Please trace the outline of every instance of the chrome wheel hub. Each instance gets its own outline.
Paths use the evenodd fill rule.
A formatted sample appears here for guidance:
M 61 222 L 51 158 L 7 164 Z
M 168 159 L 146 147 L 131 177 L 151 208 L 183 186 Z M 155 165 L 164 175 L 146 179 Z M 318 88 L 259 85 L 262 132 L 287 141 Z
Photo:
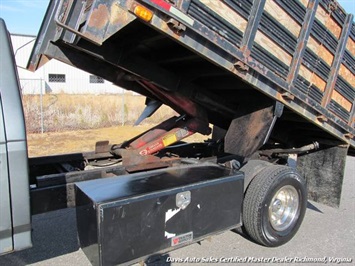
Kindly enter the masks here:
M 299 196 L 297 190 L 292 186 L 288 185 L 279 189 L 275 194 L 270 203 L 268 211 L 269 215 L 269 219 L 270 223 L 274 230 L 279 231 L 283 231 L 287 229 L 291 226 L 296 222 L 296 217 L 299 206 Z

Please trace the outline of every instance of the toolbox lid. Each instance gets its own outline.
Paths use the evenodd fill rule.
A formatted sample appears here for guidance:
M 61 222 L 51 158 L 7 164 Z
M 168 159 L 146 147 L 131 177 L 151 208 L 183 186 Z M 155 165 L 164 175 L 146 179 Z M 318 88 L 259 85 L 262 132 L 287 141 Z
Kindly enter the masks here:
M 193 184 L 199 184 L 213 181 L 218 182 L 225 182 L 232 178 L 237 178 L 239 179 L 243 177 L 243 173 L 235 170 L 212 164 L 200 164 L 196 165 L 187 165 L 163 169 L 141 173 L 132 174 L 121 176 L 99 179 L 76 183 L 77 188 L 90 197 L 94 202 L 99 203 L 116 199 L 123 199 L 129 197 L 147 194 L 159 191 L 168 190 Z

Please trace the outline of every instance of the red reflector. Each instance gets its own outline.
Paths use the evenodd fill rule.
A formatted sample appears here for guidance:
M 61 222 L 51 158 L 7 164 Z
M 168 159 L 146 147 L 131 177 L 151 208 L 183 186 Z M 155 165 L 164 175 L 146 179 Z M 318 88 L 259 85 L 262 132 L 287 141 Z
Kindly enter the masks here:
M 167 3 L 163 0 L 152 0 L 150 1 L 163 8 L 164 8 L 164 9 L 169 11 L 169 10 L 171 6 L 171 5 Z

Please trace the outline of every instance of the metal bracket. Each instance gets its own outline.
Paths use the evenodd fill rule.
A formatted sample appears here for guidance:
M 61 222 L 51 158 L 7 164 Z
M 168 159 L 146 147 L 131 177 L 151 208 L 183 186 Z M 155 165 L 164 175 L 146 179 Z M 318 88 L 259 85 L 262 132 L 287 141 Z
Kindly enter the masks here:
M 273 119 L 266 136 L 264 140 L 263 144 L 266 144 L 271 134 L 277 119 L 278 118 L 280 118 L 283 113 L 284 105 L 285 104 L 279 103 L 281 102 L 276 101 L 274 109 L 274 115 Z
M 191 192 L 189 191 L 183 191 L 185 192 L 181 192 L 176 195 L 176 205 L 177 207 L 182 209 L 183 210 L 190 204 L 191 200 Z
M 327 122 L 328 120 L 328 118 L 326 116 L 322 115 L 318 115 L 317 117 L 318 121 L 323 122 Z
M 167 22 L 168 25 L 172 27 L 172 28 L 178 32 L 182 32 L 186 30 L 186 26 L 180 22 L 172 18 L 170 18 Z
M 344 134 L 344 136 L 345 138 L 350 139 L 354 138 L 354 135 L 350 133 L 348 133 Z
M 104 141 L 99 141 L 95 143 L 95 152 L 96 154 L 101 153 L 109 152 L 110 150 L 109 143 L 110 142 L 106 140 Z
M 336 10 L 337 6 L 337 5 L 336 1 L 332 0 L 333 1 L 330 1 L 327 7 L 329 12 L 334 12 Z
M 280 95 L 286 100 L 293 101 L 295 97 L 294 95 L 289 92 L 285 92 Z
M 288 166 L 293 168 L 295 169 L 297 168 L 297 164 L 298 154 L 289 154 L 288 158 L 287 159 L 287 164 Z
M 237 70 L 241 72 L 245 72 L 249 70 L 249 66 L 244 63 L 245 62 L 239 61 L 234 64 L 234 65 Z
M 275 116 L 279 118 L 280 118 L 283 113 L 284 108 L 284 104 L 281 103 L 277 101 L 275 104 L 274 115 Z

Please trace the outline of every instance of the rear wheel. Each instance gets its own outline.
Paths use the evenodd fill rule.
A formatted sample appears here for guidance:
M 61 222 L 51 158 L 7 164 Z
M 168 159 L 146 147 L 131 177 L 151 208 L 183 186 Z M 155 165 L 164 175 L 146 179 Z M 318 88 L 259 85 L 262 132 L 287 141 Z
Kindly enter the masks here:
M 244 192 L 245 192 L 249 184 L 253 178 L 265 168 L 272 165 L 271 163 L 266 161 L 260 160 L 249 160 L 247 163 L 240 168 L 240 171 L 244 172 L 245 177 L 244 180 Z
M 266 167 L 254 177 L 245 193 L 245 197 L 243 205 L 243 218 L 244 228 L 248 235 L 255 241 L 266 246 L 279 246 L 289 241 L 297 232 L 302 222 L 305 213 L 307 202 L 306 182 L 297 172 L 295 169 L 289 167 L 277 165 L 272 165 Z

